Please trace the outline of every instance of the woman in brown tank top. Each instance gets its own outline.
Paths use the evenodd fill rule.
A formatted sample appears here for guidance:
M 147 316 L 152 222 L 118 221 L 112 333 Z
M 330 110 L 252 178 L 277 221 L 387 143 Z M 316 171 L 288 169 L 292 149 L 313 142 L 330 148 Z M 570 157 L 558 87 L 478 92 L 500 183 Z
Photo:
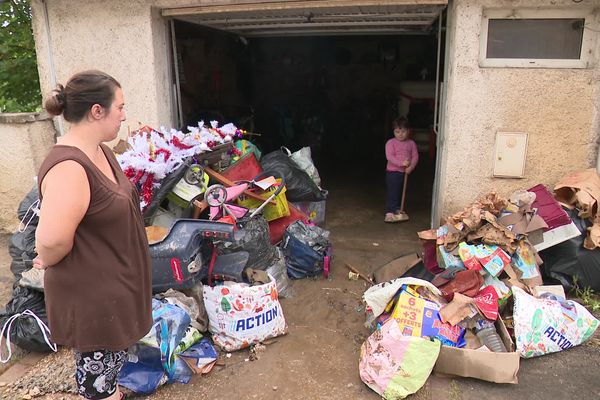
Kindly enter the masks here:
M 115 139 L 125 118 L 123 94 L 119 82 L 101 71 L 84 71 L 73 76 L 64 87 L 60 84 L 45 104 L 46 111 L 54 115 L 62 115 L 71 124 L 68 132 L 58 140 L 41 166 L 38 176 L 41 202 L 40 218 L 36 233 L 37 258 L 34 262 L 34 267 L 46 270 L 44 281 L 46 306 L 52 339 L 58 344 L 75 349 L 77 387 L 81 396 L 88 399 L 119 399 L 121 395 L 117 383 L 119 372 L 127 357 L 127 349 L 147 333 L 152 325 L 150 257 L 136 190 L 122 172 L 112 152 L 104 143 Z

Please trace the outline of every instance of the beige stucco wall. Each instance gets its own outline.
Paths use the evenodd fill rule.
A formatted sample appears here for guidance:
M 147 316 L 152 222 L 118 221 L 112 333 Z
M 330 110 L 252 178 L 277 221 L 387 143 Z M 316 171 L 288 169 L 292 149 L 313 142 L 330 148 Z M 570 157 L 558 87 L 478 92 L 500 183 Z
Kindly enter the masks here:
M 0 176 L 0 231 L 7 232 L 14 232 L 18 226 L 17 209 L 19 204 L 35 184 L 34 178 L 45 156 L 55 141 L 56 130 L 47 115 L 31 114 L 0 114 L 0 132 L 3 151 L 0 151 L 0 168 L 3 172 Z
M 152 7 L 152 1 L 136 0 L 121 1 L 103 0 L 80 0 L 75 3 L 69 0 L 46 0 L 48 25 L 44 17 L 44 4 L 39 0 L 32 0 L 34 32 L 42 93 L 46 96 L 53 88 L 53 74 L 58 83 L 64 83 L 75 72 L 86 69 L 100 69 L 114 76 L 123 86 L 126 104 L 127 122 L 123 124 L 120 136 L 126 135 L 127 130 L 137 128 L 139 122 L 156 126 L 171 126 L 171 101 L 169 87 L 166 23 Z M 52 42 L 48 48 L 48 34 Z
M 600 82 L 600 69 L 597 61 L 590 69 L 479 68 L 479 37 L 484 7 L 525 7 L 542 6 L 552 9 L 566 6 L 570 8 L 587 7 L 600 2 L 545 1 L 537 0 L 518 1 L 474 0 L 455 0 L 451 6 L 451 22 L 448 31 L 450 47 L 448 65 L 446 120 L 443 126 L 445 152 L 442 156 L 438 206 L 441 210 L 440 217 L 461 209 L 478 196 L 494 190 L 506 195 L 519 188 L 525 189 L 540 183 L 552 186 L 568 172 L 596 165 L 599 118 L 598 106 Z M 497 131 L 528 132 L 529 140 L 524 179 L 505 179 L 492 177 L 495 136 Z M 598 53 L 597 32 L 591 32 L 596 36 L 595 57 Z

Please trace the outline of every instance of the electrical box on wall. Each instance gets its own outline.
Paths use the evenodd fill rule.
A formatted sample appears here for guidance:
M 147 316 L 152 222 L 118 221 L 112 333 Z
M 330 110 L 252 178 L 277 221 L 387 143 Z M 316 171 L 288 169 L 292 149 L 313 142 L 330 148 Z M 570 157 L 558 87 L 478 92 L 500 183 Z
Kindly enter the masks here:
M 519 132 L 498 132 L 496 135 L 496 140 L 493 175 L 499 177 L 520 178 L 524 177 L 527 150 L 528 134 Z

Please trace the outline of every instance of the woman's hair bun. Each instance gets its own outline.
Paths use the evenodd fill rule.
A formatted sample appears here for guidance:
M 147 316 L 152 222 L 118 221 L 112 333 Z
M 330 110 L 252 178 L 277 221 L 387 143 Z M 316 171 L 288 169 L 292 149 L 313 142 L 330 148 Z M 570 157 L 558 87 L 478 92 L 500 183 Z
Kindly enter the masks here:
M 52 93 L 51 97 L 48 98 L 45 102 L 44 107 L 49 114 L 54 115 L 61 115 L 64 111 L 67 102 L 64 85 L 58 84 L 56 89 Z

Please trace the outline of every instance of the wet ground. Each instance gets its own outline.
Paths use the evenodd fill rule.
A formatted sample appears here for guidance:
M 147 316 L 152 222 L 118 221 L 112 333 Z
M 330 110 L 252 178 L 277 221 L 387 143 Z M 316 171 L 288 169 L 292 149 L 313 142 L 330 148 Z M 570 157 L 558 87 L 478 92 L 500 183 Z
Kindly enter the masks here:
M 360 171 L 348 169 L 347 175 L 328 184 L 327 174 L 323 180 L 330 193 L 328 204 L 326 228 L 332 231 L 334 254 L 331 279 L 307 279 L 294 282 L 294 296 L 281 302 L 289 329 L 288 335 L 271 340 L 257 361 L 250 361 L 247 350 L 222 355 L 218 364 L 208 375 L 194 377 L 188 385 L 176 384 L 160 388 L 154 395 L 141 397 L 156 400 L 208 398 L 212 400 L 227 399 L 379 399 L 377 395 L 361 382 L 358 372 L 359 348 L 370 332 L 364 326 L 364 307 L 360 299 L 367 283 L 348 279 L 347 263 L 367 273 L 379 266 L 403 254 L 421 251 L 415 232 L 429 228 L 431 175 L 422 170 L 411 177 L 407 207 L 411 220 L 401 224 L 387 224 L 383 222 L 384 185 L 382 175 L 377 179 L 361 176 Z M 498 385 L 472 379 L 446 379 L 431 377 L 427 384 L 413 399 L 530 399 L 585 399 L 600 398 L 600 388 L 596 369 L 600 362 L 600 347 L 597 340 L 583 346 L 561 353 L 530 360 L 522 360 L 518 385 Z M 52 366 L 45 364 L 31 374 L 52 374 Z M 58 394 L 47 399 L 75 398 Z M 0 279 L 2 293 L 7 283 Z M 55 359 L 61 364 L 66 362 L 64 357 Z

